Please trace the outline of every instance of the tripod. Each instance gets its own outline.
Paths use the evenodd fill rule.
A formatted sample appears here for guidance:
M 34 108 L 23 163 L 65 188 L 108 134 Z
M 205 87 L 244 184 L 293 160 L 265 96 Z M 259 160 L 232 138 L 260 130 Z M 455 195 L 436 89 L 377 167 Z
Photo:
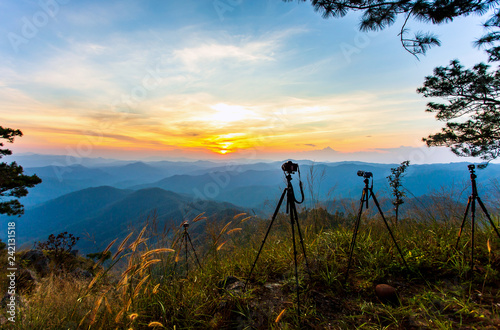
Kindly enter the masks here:
M 470 208 L 471 212 L 471 250 L 470 271 L 473 272 L 474 262 L 474 244 L 475 224 L 476 202 L 477 201 L 499 238 L 500 238 L 500 234 L 494 223 L 491 218 L 486 208 L 478 195 L 477 190 L 476 180 L 477 176 L 475 173 L 475 165 L 471 164 L 468 168 L 470 172 L 470 176 L 472 188 L 472 194 L 468 198 L 468 202 L 466 208 L 461 226 L 458 235 L 456 245 L 457 250 L 461 234 Z
M 396 241 L 388 223 L 384 216 L 379 204 L 373 191 L 373 174 L 370 172 L 358 171 L 358 176 L 363 176 L 364 178 L 365 187 L 363 188 L 362 195 L 360 202 L 360 207 L 350 247 L 348 266 L 345 276 L 344 281 L 344 286 L 347 282 L 347 281 L 352 262 L 352 258 L 356 242 L 356 240 L 359 229 L 361 217 L 363 210 L 364 204 L 368 210 L 368 202 L 370 197 L 372 197 L 392 239 L 401 257 L 406 268 L 409 269 L 409 268 L 399 247 Z M 372 179 L 372 183 L 370 188 L 369 186 L 369 180 L 370 176 Z
M 285 196 L 287 197 L 286 208 L 286 213 L 290 215 L 290 220 L 292 231 L 292 236 L 294 259 L 296 284 L 297 302 L 297 312 L 300 318 L 299 282 L 298 273 L 297 251 L 295 233 L 295 226 L 297 227 L 297 231 L 299 235 L 300 241 L 306 264 L 307 270 L 310 276 L 309 264 L 307 260 L 305 247 L 298 219 L 295 203 L 299 204 L 304 201 L 304 195 L 301 181 L 300 180 L 300 170 L 299 173 L 299 182 L 302 198 L 300 202 L 296 200 L 291 182 L 292 178 L 291 175 L 294 171 L 292 169 L 298 170 L 298 163 L 297 165 L 290 162 L 283 164 L 282 168 L 285 172 L 285 176 L 287 180 L 287 186 L 284 190 L 280 198 L 272 217 L 271 221 L 251 269 L 246 281 L 245 286 L 247 285 L 268 236 L 278 213 Z M 291 169 L 286 167 L 287 164 L 292 164 L 297 166 L 297 167 Z
M 188 256 L 188 240 L 192 249 L 197 263 L 200 268 L 201 269 L 202 269 L 201 265 L 199 261 L 194 247 L 190 236 L 188 232 L 188 229 L 189 225 L 188 221 L 184 221 L 182 224 L 183 228 L 184 226 L 184 231 L 181 237 L 179 249 L 179 253 L 178 251 L 175 261 L 174 272 L 175 273 L 176 268 L 179 257 L 182 247 L 182 245 L 184 245 L 185 253 L 185 257 L 186 277 L 187 277 L 189 273 Z

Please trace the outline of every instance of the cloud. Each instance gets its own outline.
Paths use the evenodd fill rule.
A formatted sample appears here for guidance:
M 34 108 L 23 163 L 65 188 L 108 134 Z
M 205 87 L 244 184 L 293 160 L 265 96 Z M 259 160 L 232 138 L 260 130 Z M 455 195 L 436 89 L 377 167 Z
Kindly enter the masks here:
M 221 44 L 217 42 L 212 42 L 189 48 L 178 49 L 173 51 L 174 58 L 183 63 L 186 70 L 189 71 L 197 72 L 204 68 L 217 62 L 218 65 L 244 65 L 250 63 L 255 63 L 265 61 L 273 61 L 272 53 L 273 45 L 267 42 L 249 42 L 240 46 L 232 44 Z M 219 61 L 225 61 L 224 63 Z

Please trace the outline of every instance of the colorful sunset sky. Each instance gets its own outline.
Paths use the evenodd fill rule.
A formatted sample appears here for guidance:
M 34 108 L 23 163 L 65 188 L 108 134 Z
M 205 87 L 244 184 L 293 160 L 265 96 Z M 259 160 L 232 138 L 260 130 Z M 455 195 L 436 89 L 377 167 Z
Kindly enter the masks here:
M 307 158 L 321 160 L 359 160 L 390 162 L 415 157 L 417 162 L 464 161 L 446 150 L 428 151 L 421 138 L 437 131 L 443 124 L 424 111 L 427 101 L 415 91 L 436 66 L 442 66 L 457 58 L 467 67 L 486 59 L 482 51 L 473 46 L 473 42 L 484 33 L 481 23 L 487 18 L 475 16 L 457 19 L 450 25 L 432 26 L 411 21 L 409 28 L 415 31 L 432 31 L 440 37 L 443 46 L 431 49 L 428 54 L 417 59 L 402 48 L 398 36 L 402 18 L 392 27 L 380 32 L 362 33 L 358 31 L 359 14 L 350 14 L 340 19 L 324 19 L 307 3 L 276 0 L 192 0 L 148 1 L 131 0 L 109 1 L 42 0 L 38 1 L 4 1 L 0 3 L 0 126 L 22 129 L 24 135 L 11 146 L 16 153 L 73 154 L 78 156 L 135 159 L 152 157 L 210 159 L 254 158 L 259 159 Z

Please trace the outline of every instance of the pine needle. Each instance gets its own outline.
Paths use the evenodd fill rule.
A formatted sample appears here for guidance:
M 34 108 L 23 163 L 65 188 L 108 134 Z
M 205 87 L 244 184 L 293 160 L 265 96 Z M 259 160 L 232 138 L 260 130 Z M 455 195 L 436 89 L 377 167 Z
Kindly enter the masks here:
M 164 327 L 163 324 L 159 322 L 153 321 L 154 322 L 150 322 L 148 325 L 148 327 L 155 327 L 157 326 Z
M 130 248 L 131 248 L 134 253 L 137 247 L 142 241 L 142 237 L 147 227 L 147 224 L 141 231 L 134 242 L 132 244 L 131 242 Z
M 102 257 L 99 260 L 99 261 L 94 264 L 93 269 L 96 269 L 103 261 L 107 252 L 109 251 L 112 246 L 117 240 L 117 238 L 110 243 L 108 245 L 102 253 Z
M 104 255 L 109 251 L 112 246 L 117 240 L 119 238 L 117 238 L 110 243 L 108 245 L 104 251 L 101 253 Z
M 95 322 L 97 315 L 98 310 L 103 300 L 104 296 L 104 295 L 105 294 L 101 295 L 93 309 L 92 313 L 93 315 L 90 323 L 92 326 Z
M 233 221 L 231 221 L 227 223 L 223 228 L 220 233 L 220 235 L 222 235 L 230 225 L 232 222 Z
M 151 275 L 146 275 L 137 285 L 134 291 L 133 297 L 135 298 L 139 293 L 140 290 L 142 286 L 149 277 Z
M 87 316 L 91 313 L 92 310 L 89 310 L 84 316 L 80 322 L 78 326 L 79 329 L 82 325 Z
M 240 213 L 236 215 L 233 217 L 234 220 L 244 215 L 246 215 L 246 213 Z
M 122 309 L 117 315 L 115 319 L 115 322 L 118 323 L 120 322 L 122 318 L 124 313 L 124 309 Z
M 127 242 L 130 238 L 134 232 L 132 230 L 122 242 L 118 248 L 116 253 L 115 254 L 112 258 L 112 260 L 116 260 L 115 259 L 124 249 L 124 247 Z
M 234 232 L 237 232 L 242 230 L 242 228 L 235 228 L 227 232 L 228 235 Z
M 192 221 L 193 223 L 199 221 L 206 219 L 208 218 L 206 217 L 204 217 L 202 216 L 206 213 L 204 212 L 202 213 L 201 213 L 195 217 Z
M 149 266 L 153 264 L 155 264 L 161 262 L 161 259 L 155 259 L 148 261 L 141 266 L 136 272 L 137 273 L 138 273 L 145 269 Z
M 89 284 L 87 288 L 89 289 L 93 287 L 93 286 L 97 281 L 98 280 L 99 280 L 102 274 L 102 272 L 101 272 L 97 274 L 92 280 Z
M 112 314 L 112 310 L 107 298 L 108 297 L 104 297 L 104 301 L 107 312 L 111 315 Z
M 152 293 L 155 294 L 157 293 L 160 285 L 160 283 L 158 283 L 153 289 Z
M 278 323 L 280 321 L 284 314 L 286 310 L 286 309 L 287 308 L 283 309 L 277 317 L 275 321 L 275 323 Z
M 175 250 L 168 248 L 158 248 L 158 249 L 147 251 L 149 252 L 144 253 L 141 257 L 141 258 L 145 259 L 149 256 L 154 253 L 172 252 L 175 252 Z
M 227 241 L 224 242 L 218 246 L 216 250 L 219 251 Z
M 249 216 L 241 220 L 241 224 L 242 223 L 252 218 L 252 216 Z

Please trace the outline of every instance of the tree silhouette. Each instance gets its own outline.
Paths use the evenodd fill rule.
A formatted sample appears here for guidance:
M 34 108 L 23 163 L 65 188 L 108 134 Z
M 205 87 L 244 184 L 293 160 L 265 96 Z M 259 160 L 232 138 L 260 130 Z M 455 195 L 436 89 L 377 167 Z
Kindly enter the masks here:
M 394 197 L 392 204 L 394 205 L 395 215 L 395 223 L 399 222 L 398 221 L 399 213 L 399 206 L 404 203 L 403 199 L 406 195 L 402 187 L 402 179 L 406 170 L 410 164 L 410 161 L 403 161 L 399 166 L 395 168 L 391 168 L 391 174 L 386 178 L 389 180 L 389 184 L 392 189 L 392 194 Z
M 491 9 L 495 9 L 495 13 L 488 23 L 493 26 L 498 17 L 499 0 L 484 0 L 478 1 L 456 0 L 436 0 L 432 1 L 418 0 L 399 0 L 392 1 L 388 0 L 311 0 L 311 4 L 317 12 L 321 13 L 324 18 L 336 18 L 345 16 L 347 13 L 359 11 L 363 13 L 360 22 L 360 31 L 381 30 L 394 24 L 398 16 L 404 17 L 399 34 L 402 45 L 406 50 L 414 55 L 425 54 L 428 49 L 435 45 L 440 46 L 439 38 L 431 33 L 418 32 L 410 37 L 407 25 L 412 20 L 434 24 L 440 24 L 450 22 L 455 18 L 475 14 L 483 15 Z M 282 0 L 288 3 L 295 0 Z M 297 0 L 302 3 L 308 0 Z
M 23 174 L 23 168 L 14 162 L 8 164 L 3 161 L 0 165 L 0 214 L 15 215 L 20 215 L 24 213 L 24 208 L 17 198 L 25 197 L 28 193 L 27 188 L 31 188 L 43 181 L 35 175 L 29 176 Z M 12 144 L 16 136 L 22 137 L 22 131 L 9 128 L 4 128 L 0 125 L 0 138 L 5 140 Z M 0 149 L 0 159 L 4 156 L 12 154 L 12 151 L 8 149 Z M 0 142 L 0 147 L 4 147 L 4 144 Z M 3 201 L 5 197 L 7 201 Z
M 465 156 L 480 157 L 487 161 L 497 158 L 500 154 L 500 74 L 498 70 L 490 72 L 488 65 L 481 63 L 476 65 L 471 69 L 464 69 L 457 60 L 451 62 L 449 66 L 435 68 L 433 76 L 426 77 L 423 87 L 416 90 L 426 97 L 440 97 L 446 99 L 446 103 L 428 102 L 426 111 L 436 113 L 437 120 L 448 121 L 440 133 L 433 134 L 423 139 L 429 146 L 448 146 L 456 155 Z M 464 117 L 467 119 L 460 121 L 453 121 Z

